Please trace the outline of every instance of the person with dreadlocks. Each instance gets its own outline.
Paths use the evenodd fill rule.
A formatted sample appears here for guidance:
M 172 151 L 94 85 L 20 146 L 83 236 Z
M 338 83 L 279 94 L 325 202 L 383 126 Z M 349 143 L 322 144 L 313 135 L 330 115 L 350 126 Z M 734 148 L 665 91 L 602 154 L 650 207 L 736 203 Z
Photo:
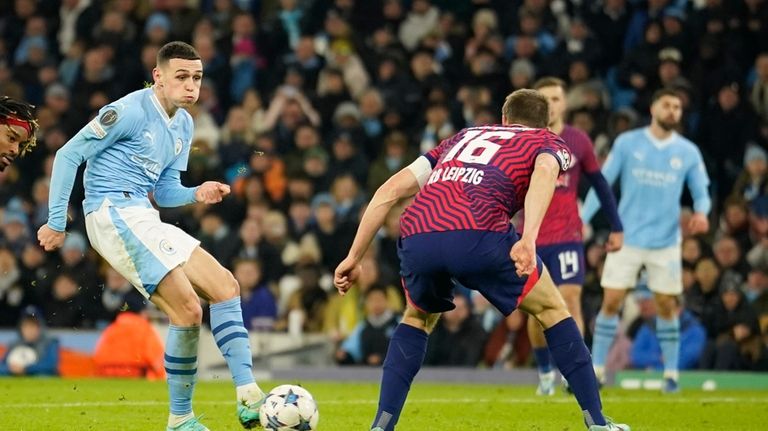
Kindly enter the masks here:
M 38 127 L 34 114 L 34 106 L 28 103 L 16 100 L 6 96 L 0 96 L 0 172 L 4 171 L 6 168 L 12 164 L 16 157 L 23 155 L 33 147 L 35 146 L 35 133 Z

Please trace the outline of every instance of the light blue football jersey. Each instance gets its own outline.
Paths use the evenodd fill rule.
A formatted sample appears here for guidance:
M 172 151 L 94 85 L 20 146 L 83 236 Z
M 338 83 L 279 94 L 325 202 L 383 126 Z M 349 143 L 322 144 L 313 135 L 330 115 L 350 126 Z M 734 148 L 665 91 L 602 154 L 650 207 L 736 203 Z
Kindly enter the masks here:
M 627 131 L 617 137 L 611 152 L 602 169 L 604 175 L 611 185 L 619 177 L 621 194 L 618 211 L 624 226 L 624 242 L 628 245 L 643 248 L 663 248 L 678 244 L 681 240 L 679 219 L 681 210 L 680 201 L 684 184 L 687 184 L 694 201 L 694 211 L 708 214 L 711 208 L 711 200 L 708 188 L 709 180 L 702 156 L 697 146 L 676 132 L 662 142 L 652 136 L 648 127 Z M 582 211 L 582 220 L 586 222 L 592 219 L 600 205 L 595 193 L 592 189 L 586 198 Z
M 85 197 L 83 207 L 86 214 L 98 209 L 107 198 L 116 207 L 138 206 L 151 207 L 148 194 L 153 191 L 156 202 L 161 206 L 178 206 L 194 202 L 195 188 L 187 188 L 180 185 L 180 172 L 186 170 L 193 131 L 193 121 L 189 113 L 179 108 L 171 118 L 163 108 L 151 87 L 128 94 L 118 100 L 103 107 L 97 116 L 84 127 L 57 152 L 54 164 L 49 201 L 49 217 L 48 224 L 53 230 L 64 231 L 66 226 L 66 210 L 78 166 L 87 160 L 84 177 Z

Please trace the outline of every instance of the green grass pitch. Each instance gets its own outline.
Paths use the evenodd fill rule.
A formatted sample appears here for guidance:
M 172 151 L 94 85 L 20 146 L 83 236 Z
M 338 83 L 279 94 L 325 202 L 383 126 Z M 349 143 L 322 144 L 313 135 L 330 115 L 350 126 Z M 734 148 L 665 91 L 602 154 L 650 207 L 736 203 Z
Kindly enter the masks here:
M 164 383 L 120 380 L 4 379 L 0 379 L 0 430 L 5 431 L 163 430 L 167 413 L 167 395 Z M 574 398 L 561 394 L 548 398 L 533 396 L 534 387 L 518 386 L 455 384 L 429 384 L 416 382 L 411 392 L 398 428 L 402 431 L 465 430 L 584 430 Z M 606 414 L 630 424 L 633 430 L 765 430 L 768 422 L 768 391 L 724 391 L 704 392 L 688 390 L 679 394 L 664 396 L 655 392 L 610 389 L 602 392 Z M 377 385 L 372 383 L 307 382 L 279 382 L 300 384 L 312 392 L 320 405 L 320 431 L 367 430 L 376 407 Z M 195 413 L 204 415 L 203 422 L 213 431 L 240 429 L 234 414 L 234 390 L 229 382 L 200 382 L 195 389 Z M 279 383 L 265 382 L 261 387 L 268 389 Z

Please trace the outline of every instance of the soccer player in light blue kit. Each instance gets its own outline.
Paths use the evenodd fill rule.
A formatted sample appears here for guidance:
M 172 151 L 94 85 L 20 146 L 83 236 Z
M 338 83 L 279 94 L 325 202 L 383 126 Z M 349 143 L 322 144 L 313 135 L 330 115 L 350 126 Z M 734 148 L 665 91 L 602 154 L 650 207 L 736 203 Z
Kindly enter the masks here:
M 709 181 L 701 153 L 695 145 L 675 131 L 682 116 L 681 100 L 672 89 L 660 89 L 652 97 L 650 126 L 629 131 L 618 136 L 602 171 L 610 184 L 620 177 L 621 194 L 618 212 L 624 225 L 624 247 L 616 252 L 609 253 L 606 259 L 601 281 L 604 291 L 602 307 L 597 317 L 592 349 L 593 363 L 598 379 L 605 381 L 605 362 L 619 323 L 618 315 L 627 290 L 636 285 L 639 271 L 644 267 L 648 276 L 648 287 L 653 291 L 658 312 L 656 328 L 662 351 L 664 367 L 664 392 L 676 392 L 678 388 L 680 328 L 677 298 L 682 292 L 681 238 L 679 217 L 681 208 L 680 201 L 684 183 L 688 186 L 694 201 L 694 213 L 687 227 L 693 234 L 708 232 L 709 226 L 707 215 L 712 207 L 708 189 Z M 589 223 L 599 206 L 594 190 L 588 195 L 582 210 L 582 220 Z
M 91 245 L 108 263 L 125 277 L 143 294 L 168 315 L 170 324 L 164 359 L 170 395 L 170 412 L 167 430 L 192 431 L 207 431 L 193 414 L 191 400 L 196 379 L 198 342 L 202 313 L 199 296 L 210 302 L 211 328 L 217 344 L 226 360 L 236 386 L 238 419 L 246 429 L 258 425 L 258 410 L 265 396 L 254 380 L 248 334 L 243 325 L 238 285 L 231 273 L 199 246 L 199 242 L 178 228 L 161 221 L 148 196 L 151 191 L 160 207 L 176 207 L 197 202 L 209 204 L 220 202 L 231 190 L 228 185 L 210 181 L 192 189 L 180 184 L 180 172 L 186 170 L 193 131 L 193 120 L 185 108 L 197 102 L 203 73 L 201 58 L 192 46 L 181 42 L 171 42 L 159 49 L 152 87 L 134 92 L 102 108 L 98 115 L 57 152 L 52 173 L 48 222 L 37 231 L 40 243 L 48 252 L 62 246 L 65 236 L 67 206 L 78 166 L 87 160 L 87 167 L 84 175 L 86 227 Z

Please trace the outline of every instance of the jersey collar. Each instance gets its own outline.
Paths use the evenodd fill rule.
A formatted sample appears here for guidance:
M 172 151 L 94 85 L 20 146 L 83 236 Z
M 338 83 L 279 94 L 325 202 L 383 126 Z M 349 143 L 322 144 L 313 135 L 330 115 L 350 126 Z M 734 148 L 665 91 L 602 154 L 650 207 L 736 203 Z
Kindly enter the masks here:
M 657 139 L 650 131 L 650 127 L 646 127 L 644 132 L 652 144 L 658 149 L 662 149 L 672 144 L 677 137 L 677 132 L 673 131 L 671 135 L 667 138 L 662 140 Z
M 167 126 L 170 126 L 172 122 L 176 116 L 175 114 L 173 118 L 169 117 L 167 113 L 159 101 L 154 92 L 154 90 L 150 89 L 151 94 L 149 95 L 153 105 L 161 116 L 165 122 Z

